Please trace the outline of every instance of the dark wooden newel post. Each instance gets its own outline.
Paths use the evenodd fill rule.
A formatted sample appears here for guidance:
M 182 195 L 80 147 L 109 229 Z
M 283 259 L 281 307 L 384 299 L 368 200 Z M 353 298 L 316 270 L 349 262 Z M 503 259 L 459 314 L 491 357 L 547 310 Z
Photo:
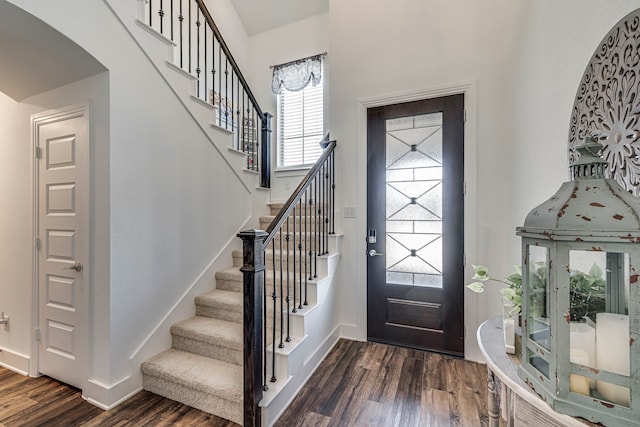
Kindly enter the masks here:
M 252 229 L 243 231 L 237 235 L 243 240 L 243 265 L 240 269 L 243 273 L 244 311 L 243 321 L 244 331 L 244 427 L 256 427 L 261 426 L 261 412 L 258 405 L 262 398 L 263 393 L 262 374 L 263 367 L 262 352 L 262 332 L 264 269 L 265 271 L 263 243 L 268 234 L 264 231 Z
M 271 120 L 273 116 L 268 112 L 264 114 L 264 118 L 262 121 L 262 144 L 260 156 L 261 176 L 261 187 L 266 188 L 270 188 L 271 158 L 270 159 L 271 153 L 270 149 L 271 145 L 271 134 L 272 130 L 271 125 Z

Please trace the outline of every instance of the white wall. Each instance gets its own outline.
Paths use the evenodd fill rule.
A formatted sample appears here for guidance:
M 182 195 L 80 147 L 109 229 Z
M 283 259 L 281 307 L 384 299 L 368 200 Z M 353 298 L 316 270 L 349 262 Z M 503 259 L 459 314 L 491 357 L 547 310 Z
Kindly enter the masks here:
M 363 121 L 356 114 L 360 100 L 451 85 L 460 82 L 476 82 L 478 103 L 469 107 L 477 113 L 475 128 L 466 125 L 467 149 L 478 150 L 471 176 L 467 175 L 467 214 L 474 212 L 475 227 L 465 229 L 467 264 L 486 264 L 497 278 L 512 273 L 512 265 L 520 263 L 520 247 L 514 231 L 529 210 L 554 192 L 566 176 L 566 147 L 570 108 L 586 63 L 608 29 L 627 13 L 640 5 L 638 1 L 615 2 L 599 1 L 540 2 L 500 0 L 447 2 L 411 0 L 377 2 L 375 9 L 358 0 L 347 2 L 337 0 L 330 3 L 331 102 L 329 110 L 332 136 L 338 139 L 339 206 L 356 206 L 357 219 L 344 219 L 344 253 L 340 268 L 343 334 L 359 339 L 366 339 L 366 278 L 363 239 L 366 227 L 366 145 Z M 496 287 L 478 296 L 465 291 L 466 358 L 480 358 L 475 339 L 475 330 L 484 319 L 501 313 L 500 299 Z M 470 282 L 471 268 L 467 266 L 465 283 Z
M 331 102 L 329 111 L 332 136 L 338 139 L 339 200 L 343 206 L 356 206 L 356 219 L 344 219 L 344 254 L 340 268 L 343 333 L 357 339 L 366 339 L 366 267 L 364 238 L 366 226 L 366 142 L 363 121 L 358 122 L 357 111 L 361 99 L 446 86 L 470 81 L 477 86 L 477 106 L 469 106 L 477 113 L 475 129 L 468 124 L 465 133 L 476 138 L 466 141 L 478 145 L 467 148 L 478 152 L 476 163 L 466 166 L 478 176 L 467 176 L 468 190 L 476 192 L 467 201 L 477 198 L 478 206 L 466 205 L 467 215 L 476 213 L 477 229 L 465 229 L 466 250 L 468 263 L 484 263 L 492 266 L 495 273 L 506 273 L 510 263 L 505 242 L 514 231 L 503 226 L 509 218 L 511 138 L 514 130 L 508 118 L 511 107 L 511 89 L 510 68 L 517 45 L 511 36 L 516 30 L 516 5 L 508 0 L 442 2 L 418 0 L 382 1 L 372 7 L 364 0 L 345 2 L 337 0 L 330 3 Z M 465 302 L 467 337 L 465 341 L 468 358 L 477 359 L 475 331 L 479 320 L 488 315 L 483 299 L 499 298 L 488 292 L 479 299 L 467 293 Z M 470 245 L 477 240 L 477 247 Z
M 250 58 L 249 51 L 249 37 L 231 1 L 229 0 L 206 0 L 205 4 L 231 52 L 243 75 L 248 79 Z
M 249 79 L 252 90 L 263 110 L 277 116 L 277 97 L 271 90 L 272 71 L 269 66 L 276 65 L 324 52 L 329 49 L 329 15 L 325 13 L 308 18 L 298 22 L 255 35 L 250 38 L 250 51 L 251 65 Z M 273 201 L 286 201 L 299 182 L 306 175 L 307 169 L 298 171 L 286 171 L 272 173 L 272 186 L 271 197 Z M 325 57 L 325 72 L 323 79 L 325 86 L 325 101 L 327 106 L 330 98 L 329 81 L 328 77 L 331 63 L 331 54 Z M 277 117 L 274 117 L 272 124 L 272 163 L 274 170 L 276 165 L 277 125 Z M 328 123 L 325 127 L 330 130 Z M 324 121 L 329 121 L 327 116 Z
M 533 2 L 522 1 L 522 23 L 518 36 L 521 48 L 516 65 L 515 98 L 519 101 L 513 119 L 518 132 L 514 142 L 512 212 L 511 225 L 521 225 L 529 211 L 555 193 L 562 183 L 569 179 L 567 153 L 570 117 L 578 86 L 587 65 L 603 38 L 614 25 L 630 12 L 640 7 L 640 0 L 623 0 L 612 2 L 601 0 L 575 0 L 559 2 L 545 0 Z M 519 241 L 511 239 L 512 251 L 520 251 Z
M 95 289 L 92 322 L 95 335 L 90 353 L 93 363 L 88 374 L 91 379 L 89 398 L 104 405 L 109 405 L 140 387 L 139 350 L 202 272 L 235 235 L 251 215 L 251 192 L 186 110 L 113 13 L 111 6 L 132 26 L 139 5 L 129 0 L 93 2 L 66 0 L 57 3 L 11 0 L 17 5 L 46 21 L 88 51 L 109 70 L 108 119 L 109 152 L 95 161 L 108 168 L 108 185 L 100 190 L 108 192 L 109 203 L 95 204 L 94 209 L 106 209 L 98 214 L 109 221 L 107 231 L 98 229 L 96 239 L 108 239 L 110 269 L 94 280 L 110 284 L 106 293 L 103 288 Z M 165 338 L 160 347 L 145 350 L 158 352 L 170 346 L 168 327 L 159 331 Z M 69 19 L 69 10 L 84 19 Z M 194 311 L 193 299 L 184 303 Z
M 0 282 L 0 310 L 10 317 L 9 329 L 0 326 L 0 348 L 4 350 L 0 355 L 0 361 L 24 372 L 28 371 L 28 358 L 30 353 L 31 321 L 30 313 L 32 281 L 32 248 L 30 236 L 32 235 L 31 210 L 32 202 L 31 177 L 29 172 L 32 168 L 28 117 L 20 114 L 20 105 L 4 94 L 0 92 L 0 198 L 3 202 L 0 211 L 0 275 L 4 278 Z M 14 363 L 16 358 L 22 359 L 20 364 Z M 15 354 L 12 359 L 10 352 Z
M 109 241 L 108 236 L 109 227 L 108 218 L 103 215 L 104 207 L 108 207 L 108 164 L 108 73 L 103 74 L 28 98 L 18 103 L 0 93 L 0 100 L 2 130 L 0 178 L 1 198 L 6 202 L 0 212 L 0 228 L 3 236 L 0 240 L 0 269 L 7 280 L 0 284 L 1 308 L 11 317 L 9 330 L 0 330 L 0 347 L 4 348 L 4 354 L 0 354 L 0 360 L 13 368 L 28 371 L 28 363 L 25 368 L 12 354 L 20 355 L 23 362 L 31 360 L 31 347 L 35 325 L 32 324 L 33 282 L 33 169 L 33 142 L 31 138 L 31 115 L 44 111 L 76 104 L 87 103 L 91 111 L 92 160 L 96 165 L 92 173 L 92 190 L 95 207 L 92 211 L 91 221 L 95 224 L 95 236 L 93 240 L 91 266 L 93 274 L 94 308 L 103 315 L 108 315 L 108 301 L 99 297 L 105 288 L 108 296 Z M 101 345 L 100 337 L 108 335 L 108 324 L 100 322 L 94 324 L 90 334 L 96 340 L 95 345 Z M 97 163 L 95 159 L 107 159 Z

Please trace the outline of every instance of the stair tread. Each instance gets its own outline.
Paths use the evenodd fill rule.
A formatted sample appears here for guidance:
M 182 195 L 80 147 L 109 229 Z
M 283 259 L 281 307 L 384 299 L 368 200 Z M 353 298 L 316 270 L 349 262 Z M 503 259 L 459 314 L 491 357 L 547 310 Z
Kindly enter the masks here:
M 193 317 L 176 323 L 171 327 L 171 333 L 177 335 L 193 339 L 234 349 L 242 349 L 243 330 L 241 324 L 218 319 L 200 316 Z
M 243 296 L 241 292 L 216 289 L 206 294 L 202 295 L 196 297 L 196 304 L 205 305 L 213 305 L 222 304 L 229 307 L 234 306 L 238 306 L 242 307 Z
M 144 374 L 157 377 L 196 390 L 216 395 L 231 401 L 242 401 L 243 367 L 187 352 L 170 349 L 155 356 L 143 363 L 142 368 Z

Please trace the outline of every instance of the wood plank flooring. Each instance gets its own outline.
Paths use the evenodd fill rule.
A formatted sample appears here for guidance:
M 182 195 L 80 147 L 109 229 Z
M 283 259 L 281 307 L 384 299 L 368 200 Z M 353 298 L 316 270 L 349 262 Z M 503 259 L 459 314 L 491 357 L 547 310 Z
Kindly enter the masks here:
M 458 426 L 471 427 L 488 426 L 486 366 L 438 354 L 373 343 L 340 340 L 275 425 L 279 427 L 304 426 L 324 426 L 437 427 Z
M 486 368 L 482 365 L 441 355 L 379 344 L 359 342 L 341 339 L 276 424 L 277 427 L 308 426 L 435 427 L 459 426 L 470 427 L 488 425 L 486 402 Z M 78 390 L 47 377 L 31 378 L 0 368 L 0 427 L 35 426 L 60 427 L 86 426 L 91 427 L 116 426 L 120 427 L 141 426 L 196 426 L 229 427 L 238 425 L 145 391 L 141 392 L 112 410 L 105 412 L 83 400 Z

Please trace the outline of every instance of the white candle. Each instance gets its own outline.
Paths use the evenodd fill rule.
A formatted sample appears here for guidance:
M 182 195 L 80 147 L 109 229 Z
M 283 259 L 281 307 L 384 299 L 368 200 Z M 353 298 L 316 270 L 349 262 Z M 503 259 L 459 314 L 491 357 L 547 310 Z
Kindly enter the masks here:
M 597 368 L 622 375 L 630 376 L 629 320 L 628 316 L 611 313 L 598 313 L 596 316 L 596 364 Z M 601 381 L 597 381 L 597 390 L 604 398 L 614 403 L 628 407 L 630 403 L 630 390 L 624 387 Z
M 590 383 L 589 378 L 580 375 L 570 374 L 570 391 L 588 396 L 590 395 Z M 586 351 L 579 349 L 570 349 L 570 362 L 576 364 L 584 366 L 590 366 L 590 361 L 588 353 Z
M 570 322 L 570 346 L 571 354 L 573 354 L 573 350 L 577 349 L 586 352 L 588 358 L 588 362 L 579 364 L 593 368 L 596 368 L 596 333 L 595 328 L 586 323 Z M 596 383 L 595 379 L 590 379 L 590 388 L 596 388 Z M 572 360 L 570 361 L 574 363 L 579 363 Z

